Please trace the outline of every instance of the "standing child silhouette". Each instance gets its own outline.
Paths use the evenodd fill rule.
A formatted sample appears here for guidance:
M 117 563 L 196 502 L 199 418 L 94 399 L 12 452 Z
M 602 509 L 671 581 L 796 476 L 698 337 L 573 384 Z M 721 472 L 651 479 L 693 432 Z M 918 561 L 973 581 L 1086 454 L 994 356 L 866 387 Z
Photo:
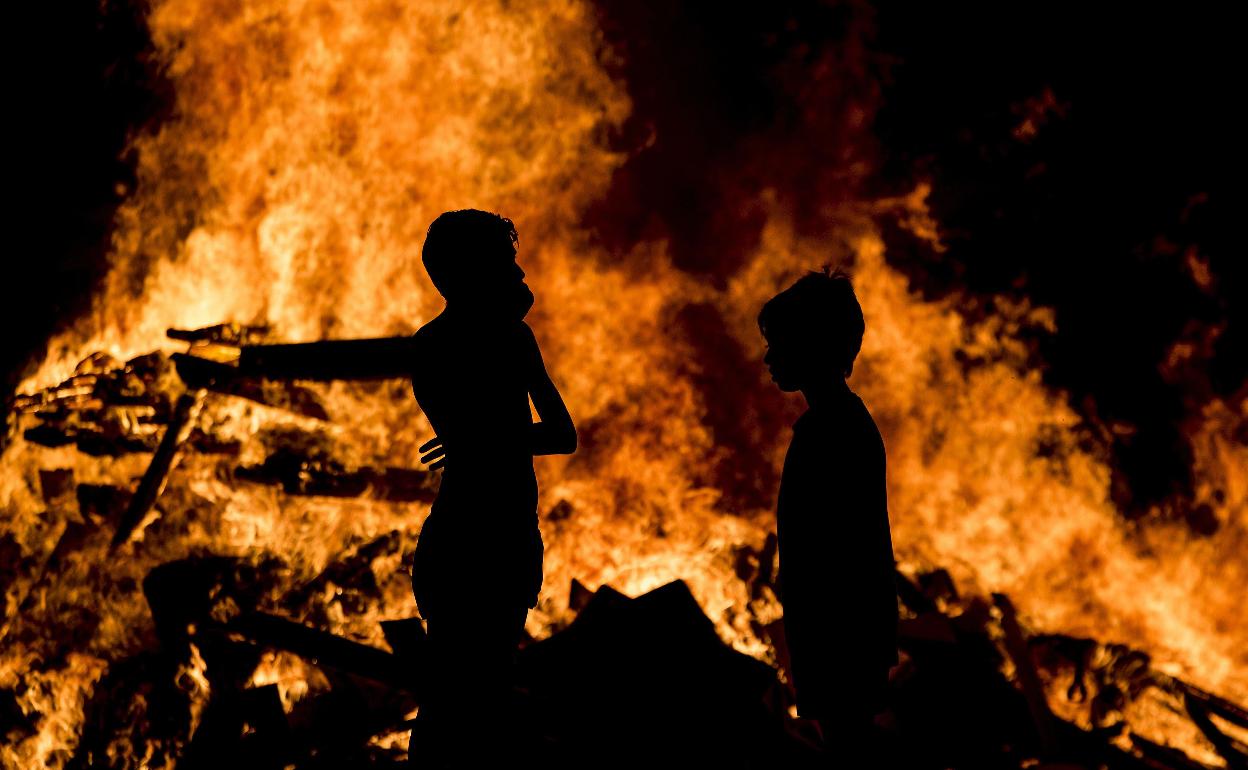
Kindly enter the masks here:
M 764 359 L 777 386 L 784 392 L 802 391 L 809 408 L 796 422 L 784 465 L 777 506 L 780 584 L 785 630 L 799 715 L 817 720 L 826 742 L 855 767 L 872 766 L 867 756 L 874 715 L 883 709 L 889 669 L 896 664 L 897 605 L 892 547 L 886 500 L 884 444 L 870 413 L 846 383 L 861 344 L 865 326 L 862 312 L 847 275 L 825 272 L 806 275 L 765 304 L 757 320 L 769 347 Z
M 517 234 L 511 220 L 478 209 L 444 212 L 430 226 L 421 256 L 430 278 L 446 301 L 445 310 L 414 334 L 413 392 L 437 436 L 421 448 L 422 460 L 443 471 L 439 492 L 420 534 L 413 565 L 413 590 L 428 631 L 428 652 L 421 709 L 412 748 L 422 767 L 475 766 L 494 762 L 508 747 L 512 725 L 508 717 L 512 661 L 529 608 L 535 606 L 542 581 L 543 547 L 537 519 L 537 487 L 532 458 L 536 455 L 572 453 L 576 446 L 576 431 L 562 398 L 547 373 L 534 334 L 523 319 L 535 300 L 516 261 Z M 532 422 L 530 399 L 541 421 Z

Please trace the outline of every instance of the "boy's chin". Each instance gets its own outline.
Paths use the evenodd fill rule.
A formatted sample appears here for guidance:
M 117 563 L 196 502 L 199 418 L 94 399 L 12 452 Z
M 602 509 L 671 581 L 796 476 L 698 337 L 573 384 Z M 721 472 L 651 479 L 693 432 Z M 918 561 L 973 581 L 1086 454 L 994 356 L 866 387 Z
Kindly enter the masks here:
M 535 296 L 532 291 L 526 287 L 520 299 L 519 297 L 518 304 L 523 307 L 521 314 L 522 317 L 527 314 L 534 304 L 535 302 Z
M 772 379 L 778 389 L 783 392 L 790 393 L 799 391 L 801 388 L 797 382 L 787 377 L 777 377 L 773 375 Z
M 526 317 L 533 305 L 535 300 L 532 293 L 528 292 L 525 296 L 516 298 L 510 308 L 512 317 L 517 320 L 521 320 Z

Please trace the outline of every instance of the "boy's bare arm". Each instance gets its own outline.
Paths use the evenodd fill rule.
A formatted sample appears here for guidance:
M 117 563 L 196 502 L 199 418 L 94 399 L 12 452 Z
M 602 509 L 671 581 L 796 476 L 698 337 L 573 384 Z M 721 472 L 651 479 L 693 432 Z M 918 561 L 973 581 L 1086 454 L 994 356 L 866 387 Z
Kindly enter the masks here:
M 560 394 L 547 373 L 538 344 L 529 327 L 524 323 L 525 378 L 529 394 L 541 422 L 529 426 L 529 447 L 532 455 L 569 454 L 577 448 L 577 436 L 572 419 Z M 430 471 L 445 467 L 447 452 L 440 436 L 435 436 L 419 448 L 422 463 L 428 464 Z
M 529 395 L 541 421 L 530 427 L 530 445 L 533 455 L 569 454 L 575 451 L 577 444 L 577 436 L 571 416 L 558 390 L 547 373 L 537 341 L 526 323 L 524 327 L 528 337 L 530 355 L 528 365 Z

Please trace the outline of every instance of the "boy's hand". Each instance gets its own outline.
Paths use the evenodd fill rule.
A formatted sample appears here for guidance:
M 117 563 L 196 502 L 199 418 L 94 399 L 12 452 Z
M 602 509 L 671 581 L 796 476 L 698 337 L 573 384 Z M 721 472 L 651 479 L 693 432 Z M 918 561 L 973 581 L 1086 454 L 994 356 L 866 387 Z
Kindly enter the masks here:
M 418 451 L 422 453 L 421 462 L 429 465 L 428 470 L 432 471 L 440 469 L 444 467 L 446 461 L 445 457 L 446 451 L 440 438 L 436 436 L 419 447 Z

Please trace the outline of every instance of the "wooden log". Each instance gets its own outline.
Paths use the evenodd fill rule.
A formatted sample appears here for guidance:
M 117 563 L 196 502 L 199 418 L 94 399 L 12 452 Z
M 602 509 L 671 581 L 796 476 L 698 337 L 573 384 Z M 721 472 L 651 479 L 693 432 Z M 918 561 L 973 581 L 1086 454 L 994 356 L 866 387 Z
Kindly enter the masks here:
M 1242 728 L 1248 729 L 1248 709 L 1174 677 L 1153 671 L 1153 677 L 1158 685 L 1181 697 L 1186 701 L 1197 703 L 1206 710 Z
M 1005 646 L 1015 666 L 1018 682 L 1021 687 L 1043 750 L 1051 757 L 1058 749 L 1058 739 L 1054 724 L 1055 717 L 1050 710 L 1044 690 L 1034 666 L 1029 649 L 1017 620 L 1015 608 L 1009 598 L 1005 594 L 995 593 L 991 595 L 1002 616 L 1001 623 L 1005 636 Z
M 179 376 L 189 388 L 205 388 L 217 393 L 239 397 L 268 406 L 321 420 L 326 420 L 330 417 L 317 395 L 310 390 L 288 382 L 283 382 L 269 378 L 247 375 L 236 366 L 187 354 L 176 353 L 171 356 Z
M 191 770 L 208 770 L 236 764 L 256 770 L 278 770 L 289 765 L 292 756 L 291 735 L 275 684 L 260 687 L 214 693 L 189 744 L 177 766 Z
M 276 379 L 301 379 L 322 381 L 403 378 L 410 376 L 414 363 L 412 359 L 412 337 L 389 337 L 383 338 L 320 341 L 303 343 L 244 346 L 240 351 L 239 371 L 242 376 L 258 376 Z
M 894 576 L 899 596 L 904 606 L 916 614 L 939 611 L 933 601 L 900 570 L 894 569 Z
M 403 659 L 378 648 L 356 642 L 283 618 L 265 613 L 254 612 L 241 615 L 224 626 L 227 631 L 238 633 L 257 644 L 286 650 L 318 664 L 361 676 L 384 684 L 418 693 L 416 668 L 406 654 Z
M 184 353 L 174 353 L 171 357 L 178 375 L 189 388 L 206 388 L 217 389 L 239 377 L 238 368 L 229 364 Z
M 126 542 L 147 516 L 164 490 L 170 473 L 176 463 L 183 445 L 189 437 L 202 408 L 207 390 L 198 389 L 181 394 L 175 406 L 173 414 L 160 443 L 136 491 L 120 521 L 109 550 L 114 550 Z
M 223 323 L 211 326 L 188 330 L 168 328 L 166 334 L 169 338 L 192 343 L 204 343 L 236 346 L 259 343 L 270 331 L 269 325 L 246 325 L 235 323 Z
M 1172 747 L 1156 743 L 1136 734 L 1132 734 L 1131 739 L 1133 748 L 1137 751 L 1147 770 L 1211 770 L 1208 766 L 1193 760 L 1182 751 Z
M 1248 747 L 1221 731 L 1210 718 L 1210 711 L 1202 701 L 1194 695 L 1185 695 L 1183 700 L 1185 709 L 1195 725 L 1226 761 L 1228 770 L 1248 770 Z
M 579 612 L 587 605 L 594 594 L 576 578 L 572 578 L 569 587 L 569 596 L 568 603 L 569 609 L 575 612 Z
M 427 637 L 423 623 L 420 618 L 406 618 L 408 619 L 385 621 L 381 622 L 382 631 L 394 654 L 399 657 L 415 660 L 424 654 Z
M 259 465 L 235 467 L 235 478 L 262 484 L 280 484 L 287 494 L 297 495 L 339 497 L 355 497 L 368 496 L 374 499 L 396 502 L 431 502 L 436 496 L 439 481 L 436 474 L 428 471 L 396 467 L 348 469 L 332 459 L 305 456 L 290 450 L 277 450 Z

